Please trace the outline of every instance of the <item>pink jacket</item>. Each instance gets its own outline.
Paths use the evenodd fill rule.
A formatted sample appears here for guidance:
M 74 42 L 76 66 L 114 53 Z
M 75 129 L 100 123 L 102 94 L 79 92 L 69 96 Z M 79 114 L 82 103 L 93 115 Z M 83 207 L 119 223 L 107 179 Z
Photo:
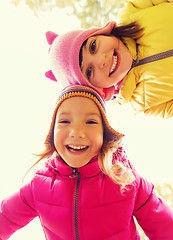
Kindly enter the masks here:
M 38 171 L 30 183 L 26 185 L 18 192 L 9 198 L 4 200 L 1 205 L 0 218 L 0 239 L 3 240 L 7 239 L 17 230 L 23 227 L 31 221 L 34 217 L 39 216 L 45 235 L 46 239 L 53 240 L 70 240 L 74 239 L 89 240 L 136 240 L 140 239 L 139 233 L 137 232 L 133 216 L 135 216 L 140 225 L 143 229 L 148 237 L 153 240 L 173 240 L 173 213 L 163 200 L 157 197 L 153 191 L 153 185 L 142 178 L 135 171 L 136 181 L 122 195 L 120 192 L 120 187 L 101 171 L 98 164 L 97 157 L 94 157 L 90 163 L 83 167 L 78 169 L 73 169 L 68 166 L 54 154 L 47 163 L 45 169 Z M 119 160 L 123 161 L 131 167 L 130 163 L 126 161 L 124 153 L 122 153 Z M 113 156 L 117 160 L 118 153 Z

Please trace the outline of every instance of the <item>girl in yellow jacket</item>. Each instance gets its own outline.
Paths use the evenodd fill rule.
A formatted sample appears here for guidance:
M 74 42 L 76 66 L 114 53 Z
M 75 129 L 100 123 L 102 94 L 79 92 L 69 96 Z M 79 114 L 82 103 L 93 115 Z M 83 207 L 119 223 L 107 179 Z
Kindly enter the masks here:
M 114 22 L 110 22 L 101 28 L 94 28 L 83 30 L 72 31 L 60 36 L 52 32 L 47 32 L 46 36 L 50 47 L 49 53 L 50 57 L 51 69 L 45 75 L 53 80 L 61 82 L 63 86 L 70 84 L 76 84 L 92 86 L 97 91 L 107 100 L 115 98 L 121 104 L 130 102 L 136 111 L 155 116 L 159 116 L 165 118 L 173 117 L 173 29 L 172 25 L 173 17 L 173 1 L 159 0 L 129 0 L 119 14 L 120 22 L 118 25 Z

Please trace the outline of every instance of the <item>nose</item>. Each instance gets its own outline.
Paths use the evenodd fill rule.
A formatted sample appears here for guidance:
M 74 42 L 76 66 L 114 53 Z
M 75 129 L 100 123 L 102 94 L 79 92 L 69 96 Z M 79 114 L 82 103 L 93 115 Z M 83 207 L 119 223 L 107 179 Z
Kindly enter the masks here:
M 72 126 L 69 132 L 69 136 L 73 138 L 84 138 L 85 136 L 85 132 L 84 128 L 80 125 L 78 124 L 76 124 Z
M 97 64 L 100 69 L 103 69 L 106 65 L 107 64 L 106 60 L 107 62 L 106 55 L 105 53 L 101 53 L 98 57 L 97 60 Z

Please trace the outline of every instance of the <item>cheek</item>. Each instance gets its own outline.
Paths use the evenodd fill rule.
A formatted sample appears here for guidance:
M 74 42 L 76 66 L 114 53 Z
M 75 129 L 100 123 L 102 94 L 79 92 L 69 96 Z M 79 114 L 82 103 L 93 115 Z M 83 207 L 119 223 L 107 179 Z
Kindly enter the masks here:
M 97 87 L 104 87 L 106 82 L 107 82 L 107 79 L 103 70 L 96 70 L 95 72 L 95 76 L 93 80 L 91 81 L 91 85 L 92 84 Z
M 100 132 L 101 133 L 96 135 L 97 137 L 94 142 L 95 142 L 95 146 L 99 151 L 103 144 L 103 134 L 104 133 Z
M 63 132 L 64 131 L 55 130 L 54 133 L 54 144 L 57 151 L 58 151 L 58 149 L 62 147 L 64 137 Z

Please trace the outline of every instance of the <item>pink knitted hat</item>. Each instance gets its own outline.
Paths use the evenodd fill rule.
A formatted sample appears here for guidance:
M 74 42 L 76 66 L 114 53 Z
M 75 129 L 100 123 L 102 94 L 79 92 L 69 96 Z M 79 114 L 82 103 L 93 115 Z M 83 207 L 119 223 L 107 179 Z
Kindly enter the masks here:
M 57 81 L 61 83 L 63 87 L 70 85 L 81 85 L 90 86 L 100 93 L 105 100 L 110 100 L 113 95 L 115 90 L 114 86 L 107 88 L 101 88 L 95 87 L 86 80 L 83 75 L 80 68 L 79 63 L 79 54 L 82 43 L 89 37 L 93 35 L 102 34 L 108 34 L 111 32 L 112 28 L 116 26 L 116 23 L 112 21 L 107 23 L 104 27 L 100 28 L 93 28 L 86 30 L 80 30 L 72 31 L 60 36 L 50 31 L 46 33 L 47 40 L 50 46 L 49 50 L 51 70 L 46 72 L 46 76 L 52 80 Z
M 106 115 L 105 103 L 102 97 L 92 88 L 87 86 L 79 85 L 71 85 L 63 89 L 58 98 L 55 109 L 53 114 L 51 123 L 48 135 L 47 135 L 45 143 L 48 143 L 46 144 L 53 142 L 54 134 L 54 128 L 56 116 L 58 109 L 62 103 L 63 102 L 67 99 L 71 98 L 72 97 L 84 97 L 90 99 L 95 102 L 95 103 L 100 111 L 102 118 L 104 130 L 104 136 L 106 139 L 107 140 L 111 140 L 115 141 L 120 139 L 120 138 L 124 136 L 124 134 L 120 133 L 115 130 L 110 126 L 108 121 Z

